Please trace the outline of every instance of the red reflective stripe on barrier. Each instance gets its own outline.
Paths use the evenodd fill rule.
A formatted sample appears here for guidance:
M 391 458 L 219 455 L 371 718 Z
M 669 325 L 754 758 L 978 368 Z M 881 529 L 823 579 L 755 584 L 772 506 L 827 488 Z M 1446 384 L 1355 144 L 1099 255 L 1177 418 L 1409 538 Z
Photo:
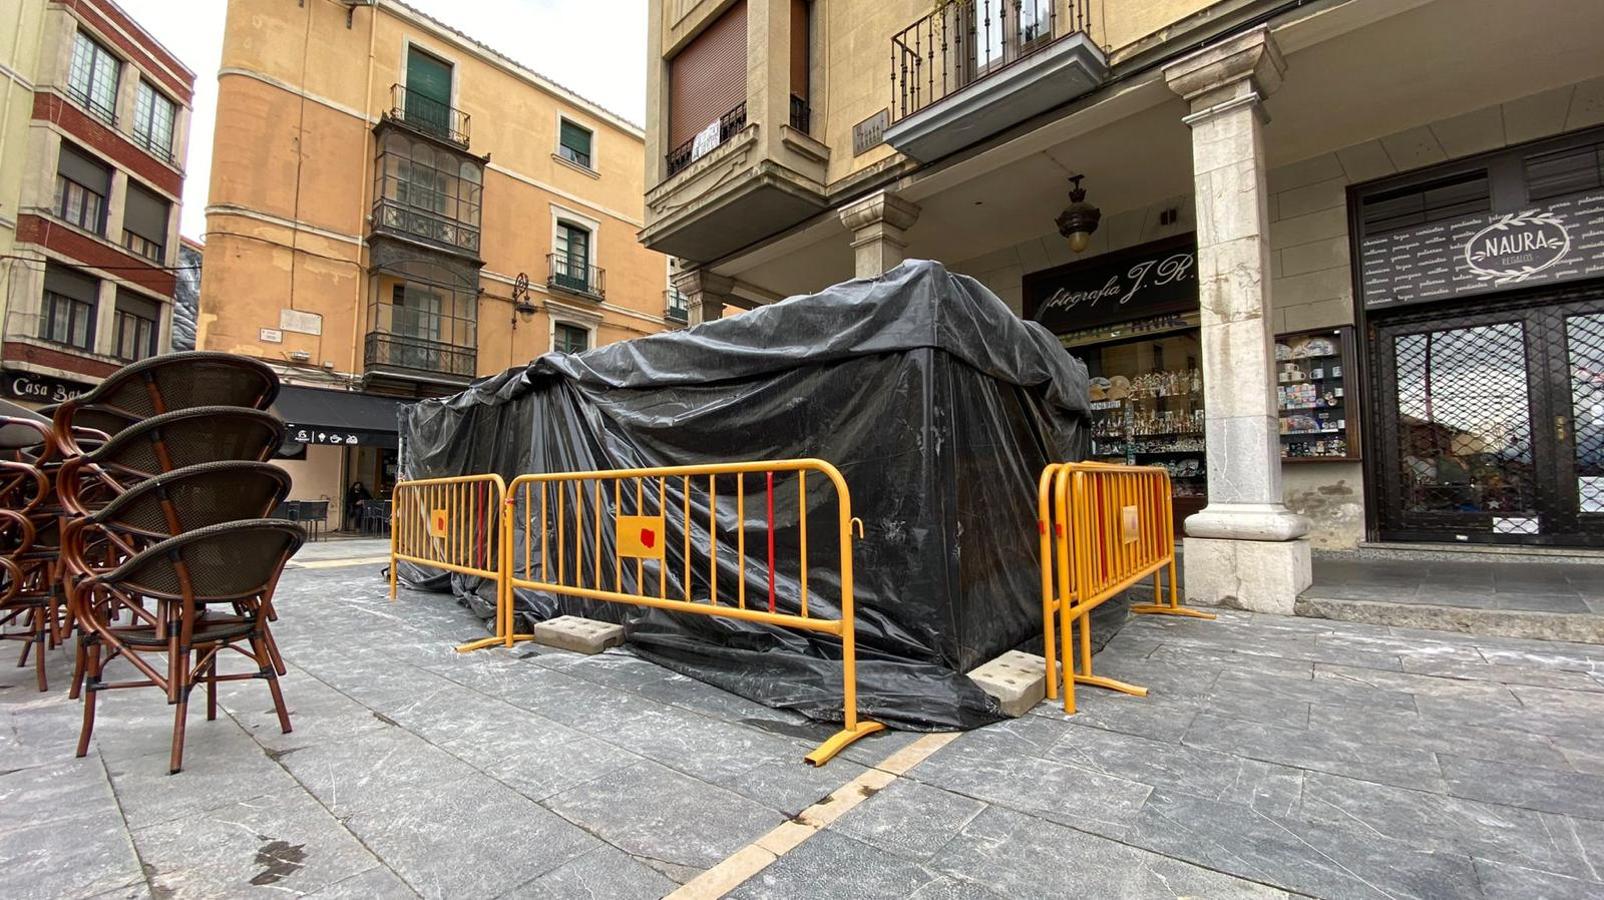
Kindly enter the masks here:
M 774 612 L 776 608 L 775 573 L 774 501 L 773 496 L 774 475 L 772 471 L 766 474 L 767 523 L 768 559 L 768 604 L 769 612 Z

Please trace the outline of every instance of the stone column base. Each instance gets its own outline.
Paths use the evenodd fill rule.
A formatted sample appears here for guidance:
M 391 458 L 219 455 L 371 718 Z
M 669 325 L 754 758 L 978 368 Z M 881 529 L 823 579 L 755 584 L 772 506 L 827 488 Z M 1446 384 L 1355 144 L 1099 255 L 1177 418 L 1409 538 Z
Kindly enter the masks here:
M 1260 541 L 1186 537 L 1184 541 L 1184 591 L 1187 602 L 1285 615 L 1293 614 L 1296 597 L 1312 584 L 1311 550 L 1307 539 L 1284 541 Z

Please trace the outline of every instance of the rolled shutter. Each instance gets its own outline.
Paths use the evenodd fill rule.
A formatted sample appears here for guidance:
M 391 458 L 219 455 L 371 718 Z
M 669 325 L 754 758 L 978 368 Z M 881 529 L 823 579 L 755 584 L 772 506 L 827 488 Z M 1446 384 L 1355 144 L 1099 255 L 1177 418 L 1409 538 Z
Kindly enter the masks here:
M 64 142 L 61 147 L 58 165 L 58 170 L 60 174 L 102 196 L 109 194 L 110 171 L 105 166 L 92 156 Z
M 744 104 L 747 98 L 747 18 L 745 1 L 740 0 L 680 51 L 670 62 L 670 123 L 668 145 L 674 149 L 694 138 L 696 134 L 735 108 Z
M 98 281 L 94 278 L 74 270 L 63 268 L 52 264 L 47 266 L 45 278 L 45 289 L 50 292 L 92 305 L 97 302 L 98 292 Z
M 805 100 L 809 97 L 810 53 L 809 8 L 808 0 L 791 0 L 790 35 L 790 93 Z
M 130 180 L 126 197 L 123 228 L 157 244 L 166 245 L 170 205 L 166 200 Z

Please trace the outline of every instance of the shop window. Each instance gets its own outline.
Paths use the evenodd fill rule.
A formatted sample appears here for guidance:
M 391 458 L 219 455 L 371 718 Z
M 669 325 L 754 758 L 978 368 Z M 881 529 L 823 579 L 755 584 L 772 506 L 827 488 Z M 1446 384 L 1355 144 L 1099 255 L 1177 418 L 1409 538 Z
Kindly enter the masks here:
M 1487 212 L 1491 209 L 1490 184 L 1487 171 L 1482 169 L 1452 176 L 1427 183 L 1377 193 L 1364 197 L 1361 203 L 1363 234 L 1369 235 Z
M 59 153 L 53 213 L 60 219 L 82 229 L 98 234 L 104 234 L 106 201 L 109 192 L 111 176 L 109 169 L 92 156 L 64 142 Z
M 93 115 L 110 124 L 115 124 L 116 107 L 121 61 L 102 45 L 80 30 L 76 35 L 68 82 L 68 95 Z
M 159 304 L 149 299 L 119 290 L 116 300 L 116 313 L 115 317 L 116 343 L 115 355 L 124 360 L 135 361 L 156 355 L 158 345 L 157 337 L 161 311 Z
M 123 222 L 123 245 L 135 253 L 158 264 L 165 260 L 165 250 L 171 206 L 165 199 L 131 180 L 127 189 Z
M 176 114 L 176 105 L 142 79 L 137 87 L 134 113 L 133 136 L 145 148 L 162 159 L 171 161 L 173 131 Z
M 52 264 L 47 264 L 41 310 L 39 339 L 76 348 L 85 351 L 92 351 L 94 344 L 94 329 L 99 288 L 98 280 L 82 273 Z
M 560 125 L 559 153 L 561 157 L 586 168 L 595 168 L 592 164 L 592 147 L 593 135 L 590 130 L 564 118 Z
M 1529 199 L 1533 202 L 1604 187 L 1604 143 L 1594 143 L 1550 152 L 1531 155 L 1523 159 Z
M 555 326 L 554 341 L 554 349 L 559 352 L 572 354 L 586 352 L 589 348 L 589 331 L 582 327 L 558 322 Z

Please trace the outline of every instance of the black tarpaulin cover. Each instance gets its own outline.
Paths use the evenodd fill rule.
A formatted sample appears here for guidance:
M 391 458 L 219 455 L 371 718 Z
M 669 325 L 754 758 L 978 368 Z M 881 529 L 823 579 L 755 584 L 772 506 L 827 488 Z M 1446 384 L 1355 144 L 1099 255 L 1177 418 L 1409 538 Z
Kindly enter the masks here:
M 1086 372 L 1044 328 L 1020 318 L 978 282 L 928 261 L 908 261 L 877 279 L 860 279 L 686 330 L 618 343 L 577 355 L 551 353 L 443 399 L 420 402 L 402 413 L 403 470 L 412 479 L 494 471 L 509 480 L 518 474 L 812 457 L 828 460 L 842 471 L 865 532 L 854 553 L 861 711 L 896 728 L 965 729 L 997 720 L 997 707 L 963 673 L 1041 632 L 1035 479 L 1046 461 L 1083 459 L 1089 442 Z M 757 624 L 519 591 L 516 608 L 527 621 L 573 613 L 627 624 L 630 649 L 660 664 L 768 705 L 794 709 L 821 721 L 840 721 L 842 686 L 838 639 Z M 839 577 L 832 537 L 837 509 L 821 478 L 809 483 L 810 612 L 833 616 Z M 737 574 L 734 498 L 721 488 L 719 502 L 719 596 L 731 597 Z M 490 587 L 453 575 L 454 588 L 488 618 Z M 796 521 L 795 489 L 775 492 L 775 523 Z M 706 493 L 693 490 L 693 535 L 706 544 Z M 767 568 L 759 562 L 748 566 L 748 596 L 767 598 Z M 794 613 L 800 605 L 795 580 L 779 579 L 777 609 Z M 669 597 L 679 591 L 677 537 L 668 537 Z M 761 504 L 748 501 L 746 516 L 755 534 L 763 528 Z M 447 579 L 403 570 L 413 581 L 442 590 Z M 707 572 L 692 575 L 695 596 L 707 597 Z M 678 509 L 682 498 L 671 480 L 669 509 Z M 794 537 L 779 530 L 778 541 L 794 547 Z

